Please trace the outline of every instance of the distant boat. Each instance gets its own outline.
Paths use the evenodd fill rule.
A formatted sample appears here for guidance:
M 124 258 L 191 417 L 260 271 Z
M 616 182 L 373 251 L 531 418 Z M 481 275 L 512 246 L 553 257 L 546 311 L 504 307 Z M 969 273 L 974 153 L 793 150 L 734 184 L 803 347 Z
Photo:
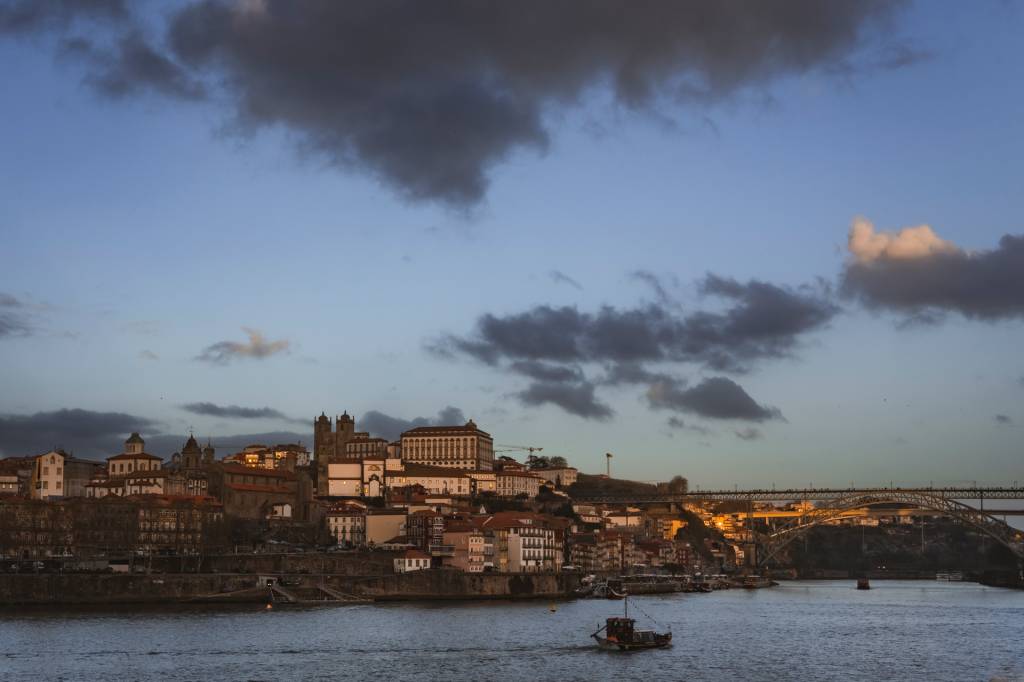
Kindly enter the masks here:
M 868 578 L 857 578 L 856 589 L 861 590 L 867 590 L 871 589 L 870 584 Z
M 936 574 L 936 581 L 953 582 L 962 582 L 964 579 L 963 573 L 959 571 L 952 572 L 941 572 Z
M 639 630 L 635 628 L 635 620 L 628 617 L 628 598 L 624 604 L 624 616 L 607 618 L 605 625 L 590 635 L 598 642 L 599 648 L 615 651 L 630 651 L 669 647 L 672 641 L 672 632 L 658 633 L 652 630 Z

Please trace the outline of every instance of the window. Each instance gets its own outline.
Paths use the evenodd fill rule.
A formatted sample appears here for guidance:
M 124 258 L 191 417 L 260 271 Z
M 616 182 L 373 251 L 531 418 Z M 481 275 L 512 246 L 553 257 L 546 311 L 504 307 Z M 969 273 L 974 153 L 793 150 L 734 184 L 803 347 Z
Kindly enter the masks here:
M 43 468 L 43 475 L 46 476 L 49 474 L 49 467 L 45 466 Z
M 58 490 L 62 488 L 62 483 L 61 481 L 57 481 L 55 486 Z

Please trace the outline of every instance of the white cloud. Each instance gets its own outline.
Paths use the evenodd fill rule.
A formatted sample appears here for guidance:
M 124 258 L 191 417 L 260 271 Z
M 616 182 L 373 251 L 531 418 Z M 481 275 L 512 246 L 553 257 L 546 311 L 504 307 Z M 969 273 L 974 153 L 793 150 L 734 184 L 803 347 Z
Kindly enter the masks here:
M 961 249 L 951 242 L 942 239 L 927 225 L 903 228 L 897 232 L 876 232 L 874 224 L 863 217 L 858 217 L 853 220 L 849 233 L 848 250 L 862 264 L 882 259 L 895 260 L 904 260 L 924 258 L 939 254 L 949 254 L 962 253 Z

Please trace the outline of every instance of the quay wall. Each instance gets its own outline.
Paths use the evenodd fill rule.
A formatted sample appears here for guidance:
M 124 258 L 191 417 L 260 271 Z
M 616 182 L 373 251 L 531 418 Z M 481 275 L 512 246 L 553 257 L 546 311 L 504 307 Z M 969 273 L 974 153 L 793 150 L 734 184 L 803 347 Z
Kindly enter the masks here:
M 579 584 L 579 576 L 572 574 L 542 573 L 518 574 L 480 573 L 474 574 L 442 569 L 368 578 L 339 581 L 339 589 L 358 595 L 380 600 L 471 599 L 506 599 L 561 598 L 571 596 Z
M 219 602 L 260 603 L 268 601 L 270 589 L 260 583 L 263 577 L 288 578 L 289 589 L 314 589 L 321 583 L 338 591 L 376 600 L 492 599 L 559 598 L 570 596 L 578 583 L 578 576 L 559 574 L 466 574 L 459 571 L 439 569 L 396 575 L 309 574 L 268 571 L 264 574 L 208 573 L 173 574 L 169 573 L 134 574 L 130 573 L 28 574 L 0 575 L 0 607 L 22 605 L 84 605 L 165 604 L 195 602 Z

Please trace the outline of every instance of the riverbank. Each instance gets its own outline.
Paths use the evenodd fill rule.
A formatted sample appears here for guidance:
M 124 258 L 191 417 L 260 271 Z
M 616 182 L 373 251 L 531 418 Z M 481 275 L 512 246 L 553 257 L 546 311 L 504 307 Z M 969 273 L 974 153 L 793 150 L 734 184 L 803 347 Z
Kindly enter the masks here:
M 219 603 L 311 602 L 380 601 L 508 599 L 560 599 L 572 596 L 579 583 L 579 575 L 550 573 L 526 574 L 469 574 L 453 570 L 429 570 L 402 574 L 359 576 L 346 574 L 268 573 L 263 575 L 222 573 L 154 574 L 36 574 L 0 576 L 0 605 L 165 604 L 198 602 Z

